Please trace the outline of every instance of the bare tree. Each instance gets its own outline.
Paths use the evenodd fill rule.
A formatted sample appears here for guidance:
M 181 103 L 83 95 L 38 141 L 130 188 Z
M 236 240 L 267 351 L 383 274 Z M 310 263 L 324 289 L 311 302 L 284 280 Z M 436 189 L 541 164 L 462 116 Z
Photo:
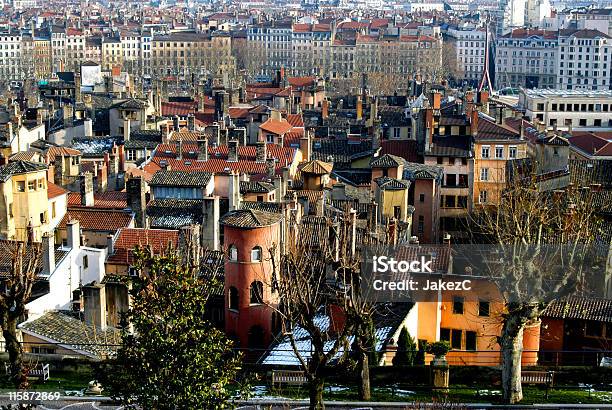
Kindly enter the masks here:
M 7 277 L 4 281 L 4 292 L 0 294 L 0 323 L 9 357 L 10 365 L 10 377 L 15 387 L 19 389 L 26 389 L 29 385 L 27 376 L 28 370 L 23 361 L 23 349 L 17 334 L 17 325 L 24 317 L 26 313 L 25 305 L 29 302 L 32 292 L 32 288 L 37 275 L 42 253 L 42 248 L 39 243 L 28 243 L 12 241 L 2 241 L 1 252 L 11 255 L 12 265 Z
M 543 311 L 552 300 L 584 290 L 586 263 L 591 270 L 592 245 L 596 237 L 598 224 L 592 201 L 592 193 L 588 190 L 569 187 L 563 192 L 545 192 L 539 189 L 537 178 L 531 175 L 524 178 L 514 178 L 499 195 L 496 204 L 476 210 L 474 217 L 474 231 L 483 239 L 494 246 L 494 254 L 488 253 L 491 262 L 486 265 L 504 298 L 505 310 L 501 315 L 502 327 L 498 342 L 501 348 L 503 397 L 506 402 L 515 403 L 522 400 L 521 369 L 523 334 L 526 327 L 537 322 Z

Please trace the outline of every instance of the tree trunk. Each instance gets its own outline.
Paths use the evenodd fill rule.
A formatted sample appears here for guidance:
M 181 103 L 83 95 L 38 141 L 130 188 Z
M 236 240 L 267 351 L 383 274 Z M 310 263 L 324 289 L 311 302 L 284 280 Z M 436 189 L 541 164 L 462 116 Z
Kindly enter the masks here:
M 369 360 L 368 353 L 363 351 L 359 353 L 359 359 L 358 363 L 360 379 L 359 388 L 359 399 L 363 401 L 369 401 L 371 398 L 370 377 L 369 370 Z
M 506 403 L 513 404 L 520 402 L 523 398 L 521 379 L 521 363 L 523 347 L 523 336 L 524 324 L 519 315 L 510 313 L 504 322 L 500 340 L 502 359 L 502 378 L 503 398 Z
M 309 382 L 309 396 L 310 404 L 309 408 L 312 410 L 322 410 L 325 408 L 323 400 L 324 381 L 323 377 L 319 375 L 315 375 Z
M 5 340 L 6 348 L 9 354 L 10 371 L 11 373 L 10 377 L 16 389 L 27 389 L 29 385 L 26 372 L 23 365 L 23 352 L 22 347 L 17 337 L 16 327 L 17 323 L 15 319 L 8 319 L 5 329 L 3 329 L 3 335 Z

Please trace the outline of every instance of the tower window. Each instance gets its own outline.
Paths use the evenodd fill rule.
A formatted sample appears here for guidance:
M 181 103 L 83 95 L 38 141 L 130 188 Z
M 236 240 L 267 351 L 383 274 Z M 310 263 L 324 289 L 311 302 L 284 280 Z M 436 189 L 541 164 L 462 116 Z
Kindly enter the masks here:
M 259 281 L 255 281 L 251 283 L 250 296 L 250 303 L 253 304 L 262 304 L 263 302 L 263 283 Z
M 228 301 L 229 309 L 234 310 L 238 310 L 239 306 L 239 301 L 238 290 L 234 287 L 233 286 L 229 288 L 228 297 Z
M 261 262 L 262 258 L 262 248 L 258 246 L 255 246 L 251 251 L 251 261 L 254 262 Z
M 238 259 L 238 251 L 236 246 L 235 245 L 231 245 L 229 249 L 229 257 L 230 261 L 237 261 Z

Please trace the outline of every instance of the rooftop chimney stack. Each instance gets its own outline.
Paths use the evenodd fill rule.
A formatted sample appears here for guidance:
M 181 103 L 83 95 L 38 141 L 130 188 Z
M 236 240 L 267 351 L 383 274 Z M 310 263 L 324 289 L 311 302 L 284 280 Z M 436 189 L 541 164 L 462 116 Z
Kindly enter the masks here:
M 71 249 L 80 249 L 80 224 L 78 220 L 71 220 L 66 223 L 67 241 L 67 247 Z
M 131 120 L 128 118 L 127 118 L 123 120 L 123 136 L 124 142 L 128 142 L 130 140 L 131 128 Z
M 229 141 L 228 142 L 228 161 L 231 162 L 238 162 L 238 141 L 236 140 L 231 140 Z
M 193 114 L 189 114 L 187 118 L 187 127 L 190 132 L 194 132 L 195 130 L 195 117 Z
M 144 179 L 141 176 L 129 178 L 126 185 L 128 207 L 130 208 L 135 215 L 135 224 L 137 228 L 146 228 L 146 188 Z
M 48 275 L 52 274 L 54 272 L 56 264 L 55 257 L 54 236 L 50 233 L 45 233 L 42 240 L 43 250 L 43 274 Z
M 203 161 L 208 161 L 208 148 L 209 144 L 207 136 L 203 138 L 205 139 L 199 142 L 199 147 L 198 160 Z
M 258 141 L 256 144 L 256 162 L 261 163 L 265 163 L 267 156 L 267 145 L 265 141 Z
M 91 172 L 86 172 L 80 175 L 80 187 L 81 201 L 81 205 L 88 207 L 94 206 L 94 197 L 93 180 L 93 176 Z
M 274 178 L 275 174 L 276 166 L 276 159 L 271 157 L 266 159 L 266 166 L 267 174 L 268 178 Z

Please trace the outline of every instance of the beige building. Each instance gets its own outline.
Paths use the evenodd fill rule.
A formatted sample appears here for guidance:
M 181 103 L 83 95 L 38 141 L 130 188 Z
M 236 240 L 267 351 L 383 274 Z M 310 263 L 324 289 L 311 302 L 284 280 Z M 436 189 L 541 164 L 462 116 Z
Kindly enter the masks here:
M 234 58 L 231 52 L 231 37 L 223 35 L 211 35 L 199 33 L 173 33 L 169 35 L 154 37 L 151 43 L 151 53 L 152 75 L 163 76 L 178 76 L 190 81 L 192 75 L 200 75 L 210 73 L 214 75 L 233 75 L 234 69 Z

